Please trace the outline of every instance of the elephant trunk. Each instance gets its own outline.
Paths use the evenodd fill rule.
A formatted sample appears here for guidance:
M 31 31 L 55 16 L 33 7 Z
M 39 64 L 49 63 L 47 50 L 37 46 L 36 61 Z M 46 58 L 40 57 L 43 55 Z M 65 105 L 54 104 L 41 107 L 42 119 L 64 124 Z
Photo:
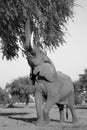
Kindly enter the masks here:
M 25 28 L 25 42 L 23 47 L 25 48 L 23 49 L 30 51 L 32 48 L 31 44 L 32 46 L 33 44 L 33 34 L 31 29 L 31 25 L 29 16 L 28 16 L 26 21 Z

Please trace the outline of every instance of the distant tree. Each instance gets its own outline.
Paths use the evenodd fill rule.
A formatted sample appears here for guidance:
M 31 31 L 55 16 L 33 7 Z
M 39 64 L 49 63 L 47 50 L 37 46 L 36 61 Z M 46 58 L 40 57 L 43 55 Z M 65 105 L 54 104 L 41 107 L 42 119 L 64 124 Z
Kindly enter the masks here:
M 34 32 L 34 42 L 43 48 L 44 46 L 50 49 L 56 48 L 61 45 L 65 42 L 64 37 L 65 33 L 63 29 L 66 28 L 65 23 L 67 23 L 68 19 L 71 18 L 72 18 L 73 14 L 74 0 L 0 0 L 0 28 L 1 48 L 0 48 L 3 54 L 3 57 L 6 57 L 8 60 L 13 58 L 18 57 L 18 53 L 19 49 L 18 42 L 19 41 L 22 46 L 25 42 L 25 36 L 26 32 L 25 31 L 25 27 L 27 19 L 29 19 L 28 23 L 32 31 L 33 30 Z M 41 39 L 43 39 L 43 42 L 41 42 Z
M 84 72 L 84 74 L 80 74 L 79 77 L 79 81 L 82 86 L 82 89 L 86 91 L 87 93 L 87 69 L 85 69 Z
M 85 103 L 86 102 L 87 104 L 87 69 L 85 69 L 84 72 L 84 74 L 81 74 L 80 73 L 79 78 L 75 83 L 76 88 L 75 86 L 76 97 L 76 100 L 78 100 L 78 102 L 82 104 L 84 102 Z
M 0 104 L 8 104 L 10 101 L 8 93 L 4 88 L 3 90 L 0 86 Z
M 8 92 L 11 96 L 11 104 L 15 103 L 16 102 L 26 102 L 27 105 L 29 102 L 29 94 L 33 94 L 34 92 L 34 88 L 31 83 L 31 79 L 30 81 L 29 77 L 21 77 L 17 79 L 16 79 L 11 83 L 6 85 L 6 88 Z
M 80 81 L 75 81 L 74 84 L 75 96 L 75 105 L 77 105 L 82 104 L 82 100 L 80 94 L 82 91 L 81 90 L 81 86 L 79 82 Z

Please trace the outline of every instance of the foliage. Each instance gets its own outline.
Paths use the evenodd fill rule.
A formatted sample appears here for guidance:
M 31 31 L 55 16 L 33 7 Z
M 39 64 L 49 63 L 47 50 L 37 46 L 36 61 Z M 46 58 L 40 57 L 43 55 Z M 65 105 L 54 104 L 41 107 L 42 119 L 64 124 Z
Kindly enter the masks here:
M 10 102 L 9 96 L 7 92 L 5 91 L 7 90 L 5 90 L 0 87 L 0 104 L 6 104 Z
M 79 81 L 78 79 L 75 83 L 76 88 L 75 86 L 76 99 L 76 102 L 78 102 L 78 104 L 82 104 L 83 102 L 86 103 L 87 103 L 87 69 L 85 69 L 84 72 L 84 74 L 80 74 L 79 77 Z
M 1 50 L 3 54 L 3 58 L 5 56 L 8 60 L 13 58 L 18 57 L 19 46 L 18 45 L 18 39 L 22 46 L 23 45 L 25 41 L 25 25 L 27 17 L 29 16 L 30 20 L 30 25 L 35 35 L 35 42 L 40 46 L 43 48 L 43 46 L 47 47 L 51 49 L 55 48 L 60 45 L 64 43 L 64 36 L 65 34 L 63 28 L 65 28 L 65 24 L 69 18 L 72 18 L 73 14 L 73 12 L 74 0 L 0 0 L 0 30 L 1 46 Z M 43 39 L 43 43 L 42 44 L 41 39 Z
M 80 74 L 79 77 L 79 81 L 83 88 L 84 89 L 85 88 L 87 92 L 87 69 L 85 69 L 84 72 L 84 74 Z
M 21 77 L 17 79 L 16 79 L 11 83 L 6 85 L 6 88 L 11 96 L 11 101 L 12 103 L 19 102 L 26 102 L 26 105 L 29 101 L 29 94 L 32 94 L 33 92 L 33 87 L 29 78 L 30 77 Z
M 79 81 L 75 81 L 74 83 L 75 95 L 75 105 L 77 105 L 82 104 L 82 100 L 80 96 L 81 91 L 80 87 L 81 87 L 79 83 Z

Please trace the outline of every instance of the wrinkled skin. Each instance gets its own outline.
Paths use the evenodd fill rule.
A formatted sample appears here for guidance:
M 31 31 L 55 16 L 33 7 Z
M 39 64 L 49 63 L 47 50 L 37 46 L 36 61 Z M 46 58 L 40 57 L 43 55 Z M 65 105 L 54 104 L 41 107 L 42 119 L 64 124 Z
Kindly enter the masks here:
M 31 78 L 35 87 L 35 99 L 37 115 L 37 122 L 35 122 L 35 124 L 40 125 L 45 125 L 49 123 L 49 112 L 51 109 L 55 104 L 59 107 L 60 113 L 60 120 L 63 121 L 64 119 L 63 106 L 65 103 L 68 106 L 71 112 L 72 116 L 72 122 L 77 122 L 77 118 L 76 113 L 74 107 L 74 88 L 72 80 L 67 76 L 64 74 L 60 72 L 57 72 L 53 63 L 49 58 L 40 48 L 33 44 L 34 45 L 30 47 L 33 48 L 30 50 L 29 48 L 29 53 L 27 50 L 27 59 L 29 66 L 30 64 L 31 70 Z M 43 105 L 43 99 L 44 95 L 46 98 L 46 102 L 44 108 Z M 33 43 L 32 41 L 31 39 L 31 43 Z M 31 38 L 32 40 L 32 35 Z M 59 105 L 60 104 L 61 104 L 63 105 Z
M 72 116 L 72 120 L 73 122 L 77 122 L 76 111 L 75 113 L 74 104 L 74 90 L 73 83 L 69 77 L 64 74 L 60 72 L 56 72 L 56 70 L 53 64 L 49 58 L 43 53 L 39 53 L 39 51 L 37 51 L 39 54 L 39 61 L 37 61 L 37 58 L 35 56 L 30 59 L 28 56 L 27 60 L 28 58 L 28 63 L 31 65 L 32 71 L 31 71 L 35 78 L 35 99 L 36 105 L 37 117 L 38 119 L 36 123 L 38 125 L 45 125 L 49 123 L 49 112 L 52 107 L 56 104 L 56 105 L 61 104 L 67 104 L 71 112 Z M 63 106 L 61 107 L 58 106 L 60 111 L 60 120 L 61 122 L 64 121 L 64 115 Z M 42 99 L 44 94 L 45 94 L 47 98 L 46 103 L 43 109 L 42 103 Z M 34 65 L 32 65 L 32 61 L 33 63 Z M 34 64 L 35 61 L 36 64 Z M 35 53 L 37 54 L 36 51 Z M 46 58 L 43 57 L 45 56 Z
M 38 121 L 35 123 L 38 125 L 45 125 L 49 123 L 49 112 L 54 105 L 57 104 L 55 105 L 63 104 L 67 104 L 67 106 L 68 106 L 70 110 L 72 115 L 72 119 L 73 123 L 77 122 L 76 111 L 75 113 L 74 104 L 74 90 L 72 81 L 68 78 L 67 79 L 64 74 L 64 78 L 59 72 L 58 75 L 58 81 L 52 83 L 45 81 L 41 79 L 41 81 L 39 78 L 38 83 L 35 84 L 35 90 L 36 88 L 35 95 L 35 99 L 36 105 L 37 115 Z M 63 122 L 64 120 L 64 115 L 63 106 L 60 105 L 60 109 L 59 107 L 60 113 L 60 121 Z M 43 102 L 42 100 L 44 96 L 44 94 L 46 98 L 47 97 L 46 103 L 44 107 L 43 109 L 42 102 Z
M 57 75 L 56 70 L 52 62 L 45 53 L 43 53 L 41 49 L 34 45 L 34 50 L 31 51 L 31 54 L 33 55 L 29 55 L 27 58 L 28 62 L 31 67 L 31 71 L 33 71 L 33 74 L 36 75 L 39 73 L 40 76 L 45 77 L 45 79 L 46 79 L 51 82 L 53 82 L 57 80 Z M 44 70 L 45 68 L 45 72 Z

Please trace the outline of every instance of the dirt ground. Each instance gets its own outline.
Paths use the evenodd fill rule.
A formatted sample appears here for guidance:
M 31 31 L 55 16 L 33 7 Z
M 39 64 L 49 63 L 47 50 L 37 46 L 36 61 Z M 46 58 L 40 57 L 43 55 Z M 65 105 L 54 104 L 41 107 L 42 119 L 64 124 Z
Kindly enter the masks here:
M 41 127 L 34 125 L 33 121 L 37 120 L 36 119 L 36 114 L 35 107 L 31 105 L 30 104 L 28 108 L 28 106 L 23 108 L 24 107 L 18 108 L 0 108 L 0 114 L 1 112 L 0 119 L 0 130 L 87 130 L 87 109 L 76 109 L 77 114 L 78 118 L 78 125 L 76 125 L 76 126 L 71 123 L 71 115 L 69 112 L 69 118 L 67 121 L 66 119 L 64 124 L 60 124 L 59 119 L 59 113 L 58 108 L 54 107 L 50 112 L 50 123 L 47 125 L 43 127 Z

